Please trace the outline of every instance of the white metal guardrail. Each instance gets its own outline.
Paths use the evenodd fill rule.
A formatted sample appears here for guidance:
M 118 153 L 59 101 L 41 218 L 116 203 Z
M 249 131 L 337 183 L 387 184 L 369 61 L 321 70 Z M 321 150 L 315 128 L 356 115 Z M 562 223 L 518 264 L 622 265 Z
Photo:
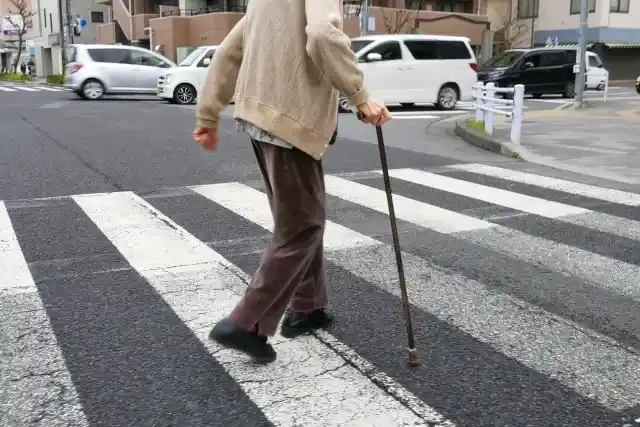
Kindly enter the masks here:
M 493 128 L 494 114 L 502 115 L 511 119 L 510 141 L 514 143 L 520 143 L 523 111 L 524 85 L 519 84 L 509 88 L 498 88 L 491 82 L 485 85 L 479 81 L 473 88 L 473 92 L 475 112 L 475 121 L 484 123 L 484 129 L 487 134 L 493 135 Z M 510 106 L 510 109 L 497 109 L 495 105 L 503 105 Z M 503 98 L 496 97 L 496 94 L 506 94 L 507 96 Z
M 584 95 L 595 95 L 594 91 L 595 92 L 603 92 L 603 97 L 601 98 L 604 103 L 607 102 L 609 86 L 609 74 L 608 70 L 605 70 L 604 81 L 601 85 L 598 85 L 595 89 L 586 87 L 586 79 L 585 82 L 585 86 Z M 597 98 L 590 96 L 585 96 L 584 99 L 587 100 L 601 100 Z M 575 64 L 573 72 L 576 73 L 579 71 L 579 64 Z M 585 80 L 587 77 L 585 74 Z

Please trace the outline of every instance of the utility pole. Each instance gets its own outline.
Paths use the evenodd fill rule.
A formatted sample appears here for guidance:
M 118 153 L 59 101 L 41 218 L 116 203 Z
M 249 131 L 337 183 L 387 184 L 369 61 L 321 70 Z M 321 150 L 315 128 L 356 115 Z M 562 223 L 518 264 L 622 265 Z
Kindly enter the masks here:
M 67 59 L 65 41 L 65 31 L 63 15 L 63 0 L 58 0 L 58 10 L 59 32 L 59 39 L 61 56 L 62 64 L 62 74 L 67 64 Z
M 360 36 L 366 36 L 368 33 L 369 10 L 368 4 L 370 0 L 361 0 L 360 5 Z
M 68 38 L 69 44 L 73 44 L 74 42 L 74 32 L 72 22 L 73 24 L 73 20 L 71 12 L 71 0 L 65 0 L 66 14 L 67 27 L 68 33 Z
M 579 65 L 579 69 L 575 79 L 575 91 L 574 108 L 580 108 L 584 106 L 584 90 L 585 82 L 586 60 L 586 32 L 588 25 L 588 0 L 581 0 L 579 36 L 578 44 L 579 44 L 578 52 L 579 56 L 578 61 Z

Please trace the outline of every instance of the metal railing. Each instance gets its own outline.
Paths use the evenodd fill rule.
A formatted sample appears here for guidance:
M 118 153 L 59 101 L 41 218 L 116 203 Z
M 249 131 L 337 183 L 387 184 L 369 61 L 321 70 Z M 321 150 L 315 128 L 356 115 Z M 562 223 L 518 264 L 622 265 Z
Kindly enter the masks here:
M 228 5 L 224 6 L 218 5 L 192 9 L 175 9 L 162 12 L 162 17 L 173 16 L 195 16 L 205 14 L 223 12 L 246 13 L 247 6 L 240 4 L 238 5 Z
M 520 144 L 523 111 L 524 85 L 519 84 L 508 88 L 498 88 L 491 82 L 485 85 L 479 81 L 473 88 L 473 92 L 475 112 L 475 121 L 484 123 L 484 129 L 487 134 L 492 135 L 494 128 L 493 124 L 494 114 L 502 115 L 511 119 L 510 142 Z M 498 109 L 495 105 L 503 105 L 511 108 L 506 109 Z M 503 98 L 499 98 L 494 95 L 501 94 L 507 95 Z
M 586 81 L 587 75 L 585 75 L 585 84 L 584 95 L 591 95 L 595 93 L 593 92 L 598 92 L 602 91 L 603 93 L 602 101 L 605 103 L 607 102 L 609 86 L 609 74 L 608 70 L 605 70 L 604 82 L 596 87 L 595 89 L 588 89 L 586 86 L 587 82 Z M 584 96 L 584 100 L 601 100 L 599 98 L 588 96 Z M 574 66 L 574 74 L 579 70 L 579 64 L 575 64 L 578 66 Z

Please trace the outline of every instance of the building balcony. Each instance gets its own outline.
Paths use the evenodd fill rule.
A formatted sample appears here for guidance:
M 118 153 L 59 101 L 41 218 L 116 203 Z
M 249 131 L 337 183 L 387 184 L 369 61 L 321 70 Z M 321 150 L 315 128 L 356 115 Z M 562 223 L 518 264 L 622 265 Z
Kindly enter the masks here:
M 184 9 L 176 8 L 172 10 L 163 10 L 160 17 L 179 16 L 196 16 L 215 13 L 239 13 L 244 14 L 246 11 L 246 6 L 241 4 L 229 4 L 223 5 L 217 4 L 219 5 L 210 5 L 201 7 Z
M 96 44 L 116 44 L 116 22 L 111 22 L 109 23 L 105 23 L 96 25 Z
M 198 8 L 163 10 L 158 18 L 150 20 L 151 34 L 151 46 L 175 62 L 178 48 L 186 47 L 191 48 L 199 46 L 219 44 L 245 13 L 246 6 L 231 7 L 228 3 L 224 8 L 217 6 L 206 6 Z M 465 36 L 469 38 L 472 45 L 479 46 L 483 43 L 484 33 L 489 30 L 488 16 L 470 13 L 442 12 L 430 10 L 417 10 L 370 7 L 370 16 L 375 17 L 375 28 L 372 34 L 382 34 L 415 32 L 427 34 Z M 344 32 L 351 37 L 360 35 L 358 15 L 344 18 Z M 463 9 L 475 2 L 462 1 L 457 9 Z

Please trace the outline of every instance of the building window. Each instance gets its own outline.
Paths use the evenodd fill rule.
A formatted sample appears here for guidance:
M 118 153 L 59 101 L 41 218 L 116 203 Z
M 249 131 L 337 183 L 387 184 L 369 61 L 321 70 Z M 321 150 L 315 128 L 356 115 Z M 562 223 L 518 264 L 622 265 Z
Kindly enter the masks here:
M 539 6 L 539 0 L 519 0 L 518 3 L 518 19 L 534 18 L 538 16 Z
M 610 0 L 610 12 L 617 13 L 629 13 L 630 0 Z
M 581 0 L 570 0 L 570 14 L 580 14 L 581 2 Z M 596 8 L 596 0 L 588 0 L 588 13 L 594 13 Z
M 417 10 L 423 10 L 425 9 L 427 4 L 427 0 L 406 0 L 405 3 L 405 7 L 406 9 Z M 386 7 L 390 7 L 387 5 L 383 6 Z
M 207 7 L 212 11 L 221 12 L 230 12 L 245 13 L 248 5 L 248 0 L 207 0 L 206 3 Z
M 103 12 L 97 11 L 92 11 L 91 14 L 91 22 L 96 23 L 104 23 L 104 16 Z
M 455 12 L 455 7 L 454 3 L 450 2 L 448 2 L 438 1 L 437 3 L 436 1 L 436 6 L 435 10 L 441 12 Z

